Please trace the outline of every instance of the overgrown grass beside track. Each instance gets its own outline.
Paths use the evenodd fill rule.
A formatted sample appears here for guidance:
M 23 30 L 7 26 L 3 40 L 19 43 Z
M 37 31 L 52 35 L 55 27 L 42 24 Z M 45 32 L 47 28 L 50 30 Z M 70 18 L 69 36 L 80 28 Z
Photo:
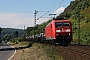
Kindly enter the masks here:
M 15 48 L 17 48 L 18 51 L 18 49 L 22 50 L 22 54 L 20 60 L 81 60 L 81 58 L 76 58 L 76 57 L 71 55 L 70 53 L 69 55 L 69 52 L 63 50 L 64 46 L 58 46 L 60 45 L 54 46 L 49 44 L 37 43 L 28 42 L 23 41 L 21 42 L 17 43 L 19 44 L 15 44 L 19 46 Z

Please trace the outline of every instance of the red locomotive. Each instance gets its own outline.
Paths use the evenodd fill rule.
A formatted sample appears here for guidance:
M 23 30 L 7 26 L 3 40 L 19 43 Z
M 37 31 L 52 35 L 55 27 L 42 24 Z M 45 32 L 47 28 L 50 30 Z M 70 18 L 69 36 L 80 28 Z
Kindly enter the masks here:
M 37 35 L 34 36 L 36 37 L 31 36 L 31 37 L 26 39 L 26 40 L 38 42 L 42 42 L 51 43 L 55 45 L 58 44 L 64 44 L 69 45 L 67 44 L 71 43 L 72 39 L 72 26 L 70 20 L 52 20 L 45 28 L 45 30 L 44 28 L 45 33 L 41 33 Z
M 45 38 L 47 38 L 45 40 L 52 43 L 56 44 L 60 44 L 61 43 L 62 44 L 63 43 L 67 44 L 71 43 L 72 39 L 72 26 L 70 20 L 52 20 L 51 23 L 48 24 L 45 28 L 45 36 L 46 34 Z

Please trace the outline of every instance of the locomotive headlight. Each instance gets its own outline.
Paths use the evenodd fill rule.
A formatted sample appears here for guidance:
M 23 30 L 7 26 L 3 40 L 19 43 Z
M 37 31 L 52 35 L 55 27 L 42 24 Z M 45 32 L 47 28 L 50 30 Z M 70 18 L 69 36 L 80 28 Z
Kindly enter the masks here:
M 67 29 L 66 32 L 70 32 L 70 29 Z
M 58 34 L 55 35 L 58 36 Z
M 61 30 L 56 30 L 56 32 L 61 32 Z
M 70 36 L 70 33 L 69 34 Z

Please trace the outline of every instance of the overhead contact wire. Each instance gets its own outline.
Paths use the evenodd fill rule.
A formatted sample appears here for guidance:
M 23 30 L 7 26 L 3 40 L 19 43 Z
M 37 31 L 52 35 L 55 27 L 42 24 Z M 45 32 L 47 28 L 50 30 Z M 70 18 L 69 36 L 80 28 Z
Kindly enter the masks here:
M 52 11 L 55 6 L 55 4 L 59 1 L 57 0 L 53 5 L 53 6 L 49 12 Z
M 63 2 L 65 0 L 62 0 L 60 4 L 59 5 L 55 10 L 56 11 Z
M 47 0 L 44 0 L 44 1 L 39 10 L 41 10 L 46 1 Z

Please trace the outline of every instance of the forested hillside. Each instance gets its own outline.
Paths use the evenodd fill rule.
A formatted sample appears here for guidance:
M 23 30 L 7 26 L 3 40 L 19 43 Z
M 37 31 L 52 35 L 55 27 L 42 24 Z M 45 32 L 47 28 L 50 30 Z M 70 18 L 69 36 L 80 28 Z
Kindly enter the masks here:
M 20 36 L 24 35 L 24 30 L 20 29 L 8 28 L 2 28 L 1 37 L 3 37 L 7 34 L 10 34 L 12 38 L 14 38 L 14 34 L 17 30 L 18 32 L 18 36 Z
M 64 12 L 57 17 L 58 18 L 67 18 L 67 19 L 71 17 L 73 18 L 71 19 L 77 20 L 79 18 L 77 16 L 80 11 L 81 18 L 85 19 L 84 18 L 87 16 L 81 14 L 86 13 L 84 14 L 88 14 L 85 12 L 84 12 L 85 10 L 89 10 L 90 2 L 90 0 L 74 0 L 76 1 L 71 1 L 69 6 L 66 8 L 65 8 Z M 90 11 L 86 11 L 88 12 Z M 83 13 L 82 13 L 82 12 L 83 12 Z

